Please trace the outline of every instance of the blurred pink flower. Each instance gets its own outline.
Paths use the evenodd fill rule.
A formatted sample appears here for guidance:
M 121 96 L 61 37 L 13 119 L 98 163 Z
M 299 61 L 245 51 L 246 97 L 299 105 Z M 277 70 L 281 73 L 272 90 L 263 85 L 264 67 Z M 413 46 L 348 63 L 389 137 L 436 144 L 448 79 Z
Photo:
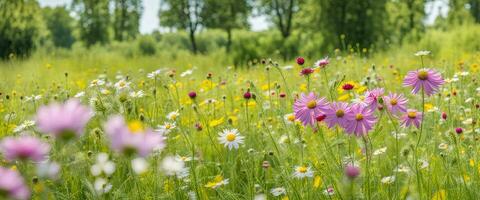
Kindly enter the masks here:
M 44 106 L 39 109 L 36 116 L 37 127 L 41 132 L 51 134 L 56 137 L 68 139 L 75 136 L 81 136 L 87 123 L 93 115 L 92 109 L 86 106 L 81 105 L 79 101 L 75 99 L 72 99 L 63 104 L 53 103 L 47 106 Z
M 50 150 L 49 144 L 43 142 L 37 138 L 32 136 L 23 136 L 18 138 L 8 137 L 3 139 L 0 145 L 0 149 L 6 160 L 12 161 L 15 160 L 25 160 L 29 159 L 33 161 L 38 162 L 45 160 Z
M 25 200 L 30 198 L 30 192 L 23 179 L 20 174 L 16 171 L 9 169 L 1 167 L 0 168 L 0 196 L 2 199 L 6 197 L 8 199 L 10 199 Z
M 142 130 L 144 129 L 138 129 L 138 124 L 129 127 L 122 116 L 113 116 L 108 120 L 104 126 L 106 132 L 110 140 L 111 144 L 111 148 L 117 152 L 126 154 L 128 155 L 137 154 L 140 156 L 145 157 L 154 151 L 157 151 L 163 149 L 165 145 L 164 142 L 164 136 L 150 129 Z M 137 126 L 137 129 L 133 128 Z

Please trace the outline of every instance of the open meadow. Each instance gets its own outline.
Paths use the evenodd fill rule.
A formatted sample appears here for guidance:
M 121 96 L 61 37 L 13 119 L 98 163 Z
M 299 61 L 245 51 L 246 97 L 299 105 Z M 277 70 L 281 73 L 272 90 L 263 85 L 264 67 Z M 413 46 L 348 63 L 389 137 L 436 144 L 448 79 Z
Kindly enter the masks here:
M 457 199 L 478 199 L 480 183 L 480 39 L 480 25 L 466 24 L 449 29 L 442 27 L 423 29 L 421 35 L 396 42 L 365 41 L 376 45 L 363 45 L 364 39 L 349 41 L 352 37 L 340 35 L 340 42 L 330 44 L 336 48 L 321 46 L 328 43 L 328 33 L 305 35 L 296 31 L 289 39 L 273 32 L 233 32 L 233 38 L 240 40 L 225 48 L 220 46 L 227 44 L 219 32 L 205 31 L 197 34 L 199 45 L 190 49 L 186 32 L 157 33 L 108 44 L 84 45 L 78 41 L 68 48 L 55 47 L 47 42 L 37 45 L 34 52 L 20 53 L 23 47 L 1 55 L 0 70 L 0 199 L 256 199 L 430 199 L 434 200 Z M 2 33 L 6 31 L 0 17 L 0 47 L 8 46 Z M 299 8 L 311 9 L 299 3 Z

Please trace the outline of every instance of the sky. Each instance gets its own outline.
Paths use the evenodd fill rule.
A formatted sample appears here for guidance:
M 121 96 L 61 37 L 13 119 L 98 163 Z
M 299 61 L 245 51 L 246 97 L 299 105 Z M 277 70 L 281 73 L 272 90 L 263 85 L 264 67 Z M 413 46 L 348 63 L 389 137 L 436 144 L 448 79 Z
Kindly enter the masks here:
M 140 32 L 146 34 L 147 34 L 160 29 L 160 26 L 158 16 L 158 12 L 160 5 L 160 0 L 142 0 L 144 10 L 142 14 L 140 25 Z M 433 24 L 434 20 L 439 14 L 445 16 L 448 12 L 448 0 L 435 0 L 435 1 L 427 3 L 425 10 L 428 14 L 425 20 L 425 24 Z M 269 28 L 269 24 L 265 16 L 257 16 L 255 17 L 250 17 L 249 22 L 253 31 L 260 31 L 265 30 Z M 73 0 L 39 0 L 41 7 L 49 6 L 53 7 L 55 6 L 70 5 Z

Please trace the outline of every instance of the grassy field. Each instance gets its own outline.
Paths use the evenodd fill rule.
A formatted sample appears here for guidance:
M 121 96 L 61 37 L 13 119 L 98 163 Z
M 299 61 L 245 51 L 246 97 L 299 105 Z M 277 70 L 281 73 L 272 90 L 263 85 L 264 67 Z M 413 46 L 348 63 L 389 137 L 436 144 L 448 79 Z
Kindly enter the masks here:
M 114 52 L 85 52 L 64 57 L 38 54 L 25 61 L 16 60 L 0 63 L 0 113 L 1 137 L 25 135 L 33 135 L 51 146 L 48 162 L 57 162 L 61 169 L 57 176 L 45 176 L 37 172 L 40 164 L 25 159 L 17 161 L 5 158 L 5 147 L 1 165 L 20 172 L 34 199 L 266 199 L 477 199 L 480 195 L 477 189 L 480 185 L 477 142 L 480 95 L 479 76 L 480 54 L 469 51 L 440 50 L 424 56 L 414 56 L 417 49 L 409 47 L 371 55 L 361 51 L 338 51 L 329 53 L 329 64 L 323 68 L 317 67 L 309 76 L 300 76 L 301 68 L 312 67 L 318 58 L 307 58 L 303 66 L 293 61 L 280 62 L 265 60 L 250 68 L 229 66 L 223 55 L 195 56 L 185 53 L 174 54 L 160 53 L 155 56 L 127 58 Z M 363 136 L 348 135 L 341 127 L 328 128 L 323 121 L 311 126 L 304 126 L 296 119 L 292 105 L 305 93 L 312 92 L 330 102 L 341 101 L 352 104 L 365 100 L 365 92 L 377 88 L 384 88 L 386 96 L 390 92 L 404 95 L 408 100 L 407 107 L 423 113 L 421 128 L 400 126 L 401 120 L 385 109 L 373 109 L 377 121 L 371 130 Z M 83 105 L 90 107 L 94 112 L 81 136 L 65 141 L 39 128 L 37 113 L 40 108 L 53 102 L 64 102 L 71 98 L 79 99 Z M 159 131 L 152 133 L 164 136 L 164 149 L 155 149 L 145 155 L 126 153 L 111 144 L 115 133 L 109 133 L 107 123 L 115 114 L 125 118 L 130 133 L 149 135 L 149 127 Z M 409 70 L 417 70 L 425 67 L 437 70 L 445 80 L 437 94 L 428 97 L 411 93 L 411 88 L 401 85 Z M 219 141 L 220 134 L 226 130 L 225 140 L 231 129 L 236 129 L 243 139 L 238 134 L 234 140 L 241 143 L 238 149 L 229 149 Z M 98 174 L 92 167 L 108 161 L 97 158 L 103 151 L 116 167 Z M 352 166 L 360 171 L 358 175 L 344 169 Z M 355 87 L 351 90 L 344 90 L 347 83 Z M 245 98 L 247 91 L 254 98 Z M 149 74 L 160 68 L 159 74 Z M 38 121 L 36 125 L 28 120 Z

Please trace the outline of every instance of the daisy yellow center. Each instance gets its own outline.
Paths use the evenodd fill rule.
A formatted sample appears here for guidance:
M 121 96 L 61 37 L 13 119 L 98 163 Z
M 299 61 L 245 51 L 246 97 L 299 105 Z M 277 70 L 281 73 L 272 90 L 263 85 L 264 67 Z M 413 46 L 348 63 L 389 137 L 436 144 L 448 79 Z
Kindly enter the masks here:
M 313 100 L 309 102 L 308 101 L 307 106 L 309 109 L 313 109 L 317 106 L 317 102 L 314 100 Z
M 417 115 L 416 112 L 410 111 L 412 112 L 408 112 L 407 115 L 409 118 L 414 119 L 415 119 Z
M 139 133 L 143 131 L 144 129 L 143 124 L 139 121 L 133 121 L 128 123 L 128 129 L 131 131 L 129 132 L 136 134 L 134 133 Z
M 287 119 L 289 120 L 287 121 L 294 121 L 295 120 L 295 116 L 293 115 L 288 115 Z
M 427 80 L 428 78 L 428 72 L 426 71 L 420 71 L 418 74 L 418 79 L 423 80 Z
M 306 173 L 307 171 L 307 167 L 303 166 L 299 167 L 298 167 L 297 171 L 301 173 Z
M 336 116 L 339 117 L 343 117 L 345 113 L 344 114 L 344 110 L 340 109 L 336 111 Z
M 364 118 L 362 114 L 360 114 L 360 113 L 356 115 L 355 118 L 358 122 L 359 121 L 363 119 Z
M 397 99 L 391 99 L 390 102 L 390 104 L 394 106 L 395 104 L 396 106 L 398 102 Z
M 233 133 L 228 133 L 226 136 L 226 140 L 229 142 L 231 142 L 235 140 L 236 139 L 236 135 Z
M 165 127 L 167 129 L 171 129 L 171 125 L 170 124 L 166 124 Z

